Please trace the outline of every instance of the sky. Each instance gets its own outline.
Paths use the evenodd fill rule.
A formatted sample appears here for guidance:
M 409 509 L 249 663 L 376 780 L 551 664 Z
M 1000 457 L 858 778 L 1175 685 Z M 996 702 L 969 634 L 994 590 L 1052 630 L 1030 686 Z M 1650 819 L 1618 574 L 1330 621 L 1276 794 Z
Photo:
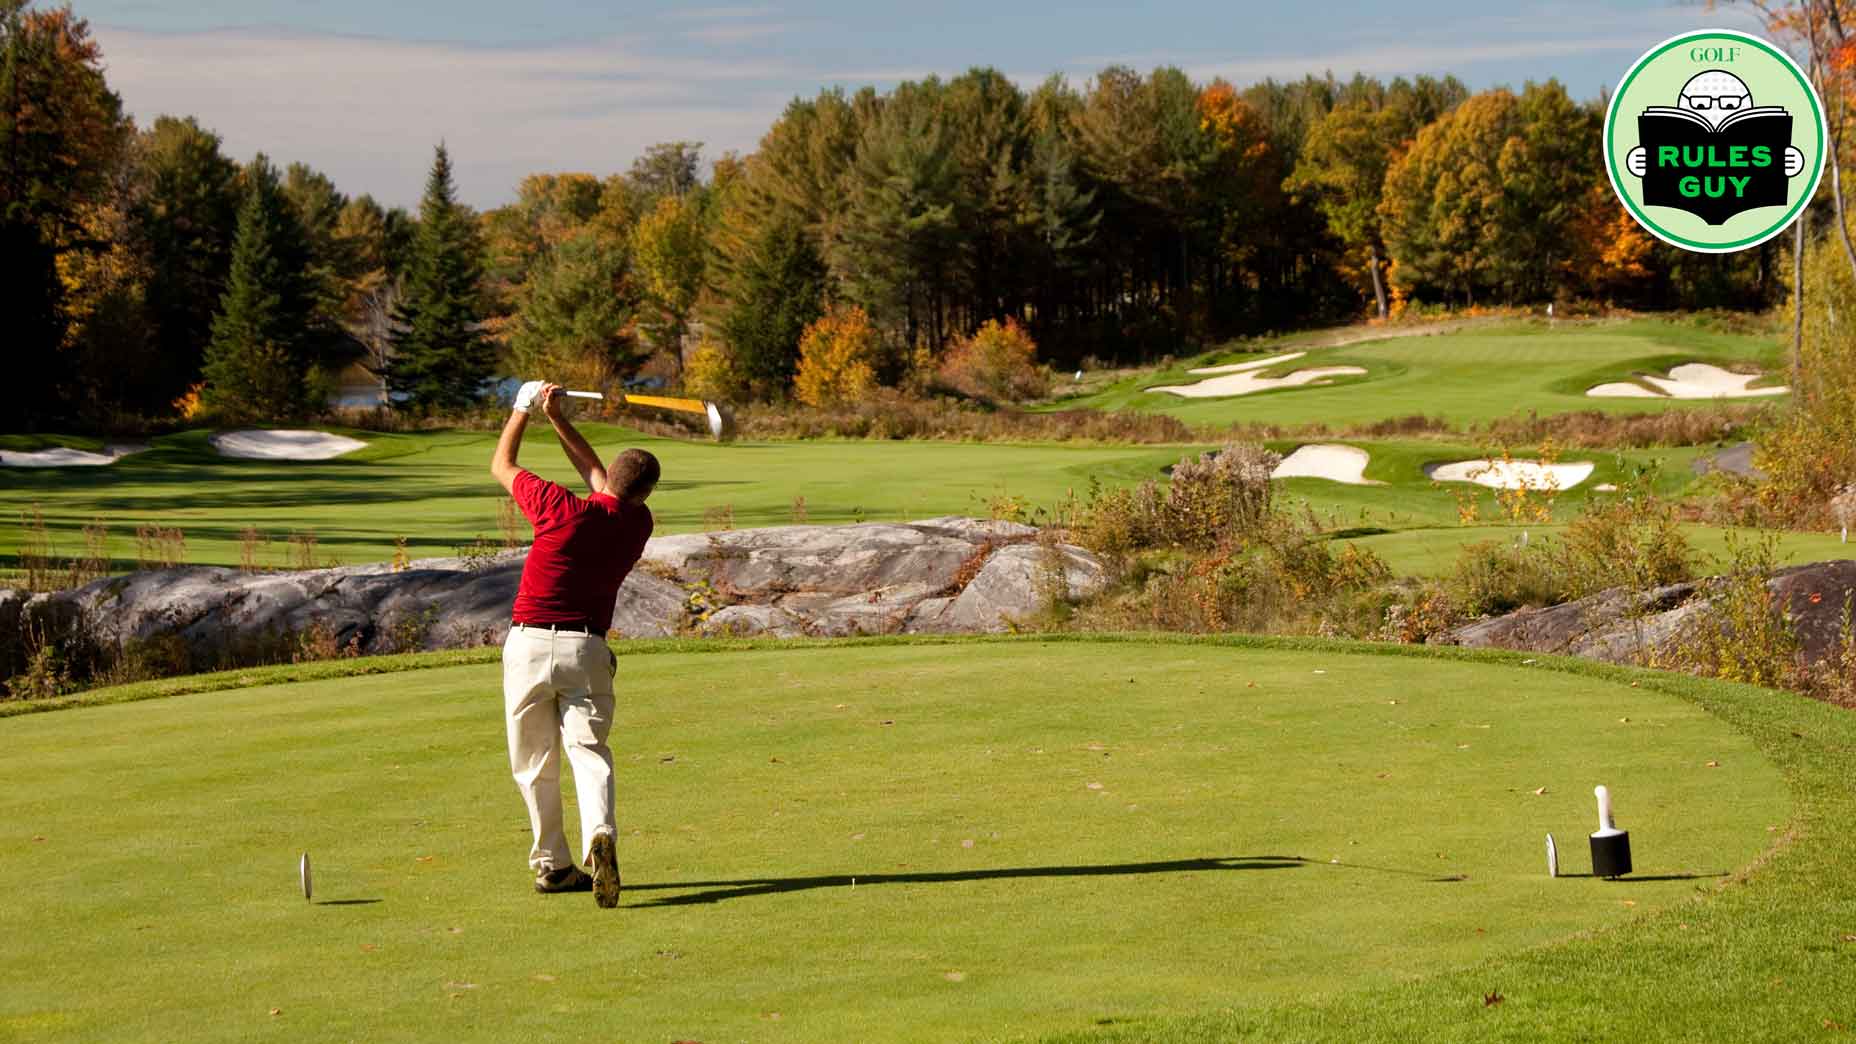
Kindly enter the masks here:
M 1758 29 L 1747 4 L 1721 3 L 1441 0 L 1311 2 L 1046 0 L 893 4 L 844 0 L 710 6 L 565 0 L 190 0 L 70 0 L 102 46 L 109 83 L 142 126 L 161 114 L 191 115 L 223 137 L 226 152 L 242 161 L 261 151 L 280 163 L 303 161 L 328 174 L 349 195 L 367 193 L 389 205 L 416 206 L 438 141 L 450 150 L 461 199 L 481 209 L 510 202 L 523 175 L 547 171 L 622 172 L 652 142 L 700 140 L 709 159 L 731 150 L 749 152 L 789 102 L 830 86 L 891 88 L 897 82 L 991 65 L 1029 89 L 1055 72 L 1081 88 L 1106 65 L 1177 66 L 1202 83 L 1220 75 L 1241 87 L 1267 77 L 1454 74 L 1475 90 L 1557 77 L 1577 99 L 1595 98 L 1615 84 L 1640 52 L 1678 32 L 1705 27 Z

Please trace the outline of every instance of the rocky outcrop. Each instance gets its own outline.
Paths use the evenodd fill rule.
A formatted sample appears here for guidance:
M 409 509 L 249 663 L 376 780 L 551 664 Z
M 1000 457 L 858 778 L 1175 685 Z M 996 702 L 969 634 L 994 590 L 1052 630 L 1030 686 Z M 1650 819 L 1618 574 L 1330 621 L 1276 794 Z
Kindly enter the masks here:
M 1664 586 L 1642 593 L 1613 588 L 1579 601 L 1541 609 L 1526 609 L 1459 627 L 1444 639 L 1449 644 L 1565 654 L 1618 663 L 1646 663 L 1655 652 L 1684 644 L 1698 626 L 1711 626 L 1715 586 L 1705 581 Z M 1784 569 L 1773 574 L 1766 582 L 1776 608 L 1789 615 L 1805 659 L 1815 662 L 1834 652 L 1842 638 L 1846 601 L 1856 607 L 1856 560 L 1834 560 Z
M 906 523 L 782 527 L 654 538 L 618 593 L 612 633 L 633 638 L 697 635 L 825 636 L 1003 631 L 1047 606 L 1052 598 L 1082 598 L 1101 589 L 1105 574 L 1093 555 L 1075 546 L 1039 543 L 1037 529 L 1012 523 L 951 517 Z M 224 567 L 181 567 L 106 579 L 72 591 L 35 595 L 0 590 L 0 634 L 76 632 L 99 649 L 158 642 L 185 655 L 192 669 L 272 658 L 293 643 L 369 653 L 461 647 L 502 641 L 526 552 L 523 548 L 483 559 L 423 559 L 396 573 L 386 564 L 279 573 L 248 573 Z M 0 650 L 13 670 L 20 660 L 17 650 Z

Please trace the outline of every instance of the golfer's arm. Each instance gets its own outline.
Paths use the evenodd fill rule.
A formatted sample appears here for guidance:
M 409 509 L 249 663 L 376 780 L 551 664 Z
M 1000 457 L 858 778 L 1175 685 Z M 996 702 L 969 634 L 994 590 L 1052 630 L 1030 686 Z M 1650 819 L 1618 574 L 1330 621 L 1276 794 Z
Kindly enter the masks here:
M 591 492 L 603 492 L 607 477 L 596 453 L 565 417 L 550 417 L 564 452 L 570 462 L 582 476 Z
M 522 470 L 517 463 L 517 457 L 528 420 L 528 413 L 513 410 L 500 436 L 491 464 L 491 473 L 507 491 L 512 493 L 515 480 Z

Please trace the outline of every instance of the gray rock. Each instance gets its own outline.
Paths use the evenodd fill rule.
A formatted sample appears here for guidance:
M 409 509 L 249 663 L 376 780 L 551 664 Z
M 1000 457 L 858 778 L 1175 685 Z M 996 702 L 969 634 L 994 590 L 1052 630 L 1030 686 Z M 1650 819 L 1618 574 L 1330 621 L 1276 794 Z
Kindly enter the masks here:
M 664 637 L 680 634 L 845 635 L 1003 630 L 1043 609 L 1049 594 L 1038 585 L 1044 553 L 1033 527 L 1008 522 L 945 517 L 906 523 L 782 527 L 655 538 L 618 593 L 611 630 L 620 637 Z M 148 642 L 180 643 L 194 670 L 287 658 L 308 635 L 316 645 L 374 653 L 493 644 L 504 638 L 527 550 L 517 549 L 487 557 L 422 559 L 397 572 L 387 563 L 302 571 L 249 573 L 222 567 L 182 567 L 109 578 L 72 591 L 32 596 L 0 589 L 0 634 L 18 636 L 26 626 L 74 630 L 95 645 L 113 650 Z M 1103 587 L 1103 567 L 1084 550 L 1060 547 L 1068 597 L 1083 597 Z M 18 668 L 24 654 L 17 637 L 10 647 L 0 640 L 0 677 Z
M 1715 586 L 1706 581 L 1672 585 L 1645 592 L 1611 589 L 1578 601 L 1542 609 L 1526 609 L 1459 627 L 1444 638 L 1444 643 L 1565 654 L 1619 663 L 1642 663 L 1659 651 L 1674 648 L 1690 640 L 1709 618 Z M 1815 663 L 1835 651 L 1842 636 L 1846 601 L 1856 610 L 1856 559 L 1819 562 L 1776 571 L 1765 583 L 1777 607 L 1790 616 L 1804 658 Z
M 727 597 L 760 600 L 786 593 L 823 592 L 850 595 L 908 583 L 947 589 L 965 564 L 981 549 L 1027 538 L 1036 531 L 1006 522 L 958 524 L 939 518 L 923 523 L 867 523 L 848 526 L 791 526 L 666 537 L 651 541 L 644 560 L 683 576 L 704 578 Z
M 801 637 L 807 633 L 802 618 L 777 606 L 759 605 L 732 605 L 718 610 L 699 625 L 699 632 L 705 636 L 736 637 Z
M 1020 544 L 1001 549 L 988 558 L 983 568 L 934 622 L 937 630 L 960 632 L 1001 632 L 1028 620 L 1047 607 L 1051 599 L 1076 600 L 1098 593 L 1106 583 L 1106 572 L 1094 556 L 1079 548 L 1059 545 L 1054 552 L 1061 556 L 1062 586 L 1053 591 L 1056 569 L 1045 567 L 1046 548 L 1033 544 Z
M 1765 473 L 1753 464 L 1754 445 L 1750 442 L 1742 442 L 1711 454 L 1700 455 L 1690 465 L 1696 475 L 1705 475 L 1716 470 L 1732 474 L 1757 479 L 1766 478 Z
M 632 571 L 619 589 L 612 624 L 613 631 L 626 638 L 647 638 L 670 637 L 677 634 L 688 618 L 688 594 L 680 584 L 661 577 L 646 569 L 640 568 Z

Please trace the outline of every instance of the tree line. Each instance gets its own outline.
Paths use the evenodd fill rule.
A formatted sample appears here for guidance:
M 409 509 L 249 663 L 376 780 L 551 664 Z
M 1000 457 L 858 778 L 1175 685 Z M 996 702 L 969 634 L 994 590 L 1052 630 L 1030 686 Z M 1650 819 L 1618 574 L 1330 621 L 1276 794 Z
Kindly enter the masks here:
M 788 395 L 806 329 L 836 308 L 858 308 L 875 335 L 877 379 L 895 384 L 987 324 L 1010 320 L 1051 364 L 1152 359 L 1240 334 L 1423 307 L 1522 304 L 1577 297 L 1646 308 L 1771 305 L 1787 292 L 1778 242 L 1736 255 L 1685 254 L 1645 236 L 1613 198 L 1597 161 L 1603 100 L 1576 101 L 1555 81 L 1473 94 L 1453 77 L 1196 83 L 1180 70 L 1109 67 L 1079 88 L 1056 76 L 1028 91 L 993 69 L 793 100 L 749 156 L 724 155 L 706 167 L 697 142 L 655 145 L 622 175 L 537 174 L 523 180 L 512 203 L 479 214 L 456 200 L 448 152 L 439 145 L 418 215 L 345 194 L 311 166 L 227 158 L 219 137 L 192 118 L 163 116 L 140 129 L 123 113 L 86 24 L 69 10 L 0 0 L 0 236 L 18 427 L 107 424 L 203 409 L 225 419 L 294 416 L 319 409 L 339 368 L 359 358 L 404 409 L 442 411 L 470 405 L 496 373 L 548 373 L 598 383 L 651 373 L 676 383 L 694 331 L 743 395 Z

